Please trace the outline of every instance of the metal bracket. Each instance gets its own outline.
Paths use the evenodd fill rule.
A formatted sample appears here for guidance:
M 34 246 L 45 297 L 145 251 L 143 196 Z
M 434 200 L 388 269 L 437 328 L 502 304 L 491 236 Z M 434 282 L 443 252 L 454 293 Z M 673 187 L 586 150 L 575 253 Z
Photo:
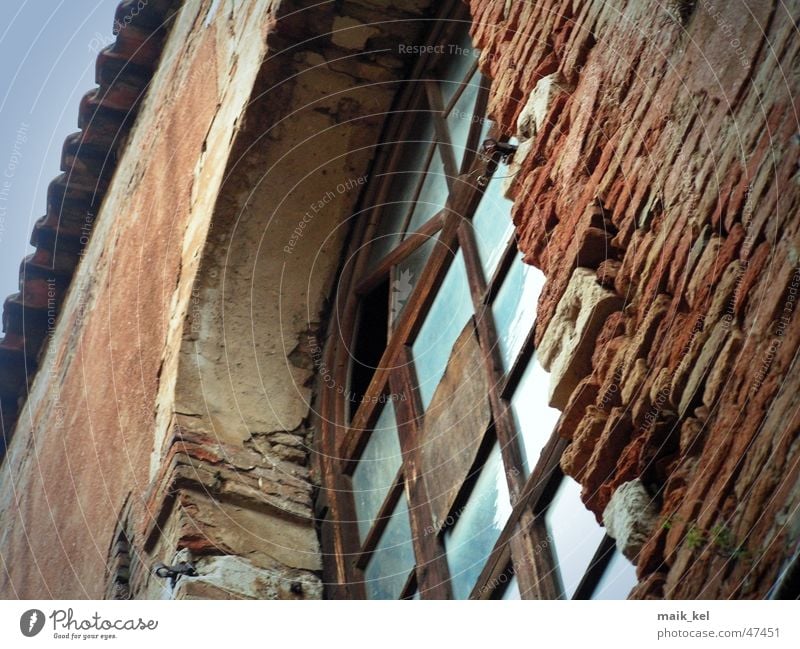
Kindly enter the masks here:
M 518 149 L 518 146 L 513 144 L 498 142 L 497 140 L 489 138 L 485 140 L 482 145 L 482 151 L 483 155 L 490 158 L 499 152 L 501 162 L 504 164 L 509 164 Z
M 198 574 L 194 565 L 189 562 L 181 562 L 171 567 L 163 563 L 156 563 L 153 569 L 153 573 L 158 577 L 164 579 L 170 579 L 172 588 L 174 588 L 179 577 L 184 576 L 192 577 Z

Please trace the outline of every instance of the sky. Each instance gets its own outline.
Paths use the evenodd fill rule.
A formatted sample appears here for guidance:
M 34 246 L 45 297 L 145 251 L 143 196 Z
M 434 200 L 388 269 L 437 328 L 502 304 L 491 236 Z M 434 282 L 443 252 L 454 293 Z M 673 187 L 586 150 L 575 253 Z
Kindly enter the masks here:
M 34 222 L 45 213 L 47 186 L 60 172 L 61 147 L 66 136 L 77 131 L 78 108 L 82 95 L 96 86 L 94 79 L 95 60 L 100 49 L 113 42 L 112 31 L 115 10 L 119 0 L 3 0 L 3 20 L 0 24 L 0 301 L 18 290 L 19 266 L 22 259 L 33 250 L 29 243 Z

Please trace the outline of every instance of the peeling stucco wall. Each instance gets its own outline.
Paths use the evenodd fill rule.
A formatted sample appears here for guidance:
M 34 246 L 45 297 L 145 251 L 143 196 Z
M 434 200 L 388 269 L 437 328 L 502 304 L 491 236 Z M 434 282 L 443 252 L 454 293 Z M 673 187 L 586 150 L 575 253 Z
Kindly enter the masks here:
M 178 14 L 130 142 L 96 222 L 95 231 L 70 291 L 25 408 L 30 417 L 22 418 L 0 475 L 0 557 L 0 592 L 9 597 L 102 597 L 106 589 L 109 547 L 120 510 L 130 494 L 131 520 L 141 525 L 147 514 L 143 503 L 149 487 L 154 439 L 162 420 L 157 414 L 169 364 L 169 333 L 184 308 L 186 275 L 192 273 L 192 258 L 198 256 L 238 122 L 264 53 L 271 1 L 223 2 L 209 25 L 204 19 L 211 2 L 188 2 Z
M 358 4 L 339 9 L 325 4 L 296 14 L 279 6 L 276 25 L 268 34 L 268 53 L 257 75 L 225 173 L 190 296 L 180 346 L 169 372 L 175 371 L 173 416 L 155 445 L 154 466 L 158 468 L 148 506 L 168 532 L 148 527 L 146 545 L 167 558 L 170 550 L 187 551 L 199 567 L 215 566 L 220 555 L 237 557 L 239 572 L 209 570 L 215 575 L 214 588 L 231 596 L 263 597 L 263 587 L 222 582 L 251 566 L 262 572 L 269 583 L 298 584 L 278 592 L 281 597 L 320 598 L 322 561 L 312 504 L 312 389 L 318 366 L 319 329 L 342 259 L 343 249 L 386 119 L 409 63 L 389 50 L 371 46 L 372 38 L 384 45 L 417 36 L 428 28 L 415 4 L 409 12 L 398 2 L 391 8 Z M 209 473 L 209 479 L 187 477 L 183 466 Z M 208 580 L 201 574 L 193 588 Z M 281 19 L 284 9 L 292 20 Z M 189 596 L 177 589 L 173 596 Z
M 17 435 L 1 473 L 0 594 L 23 597 L 101 597 L 110 592 L 161 598 L 224 597 L 315 598 L 322 597 L 320 549 L 313 515 L 309 417 L 317 330 L 337 273 L 356 202 L 365 186 L 381 130 L 409 63 L 384 46 L 402 39 L 417 40 L 430 25 L 420 17 L 428 2 L 356 2 L 344 7 L 269 0 L 245 2 L 187 2 L 177 17 L 129 144 L 104 201 L 90 245 L 73 282 L 44 364 L 53 370 L 39 375 L 27 403 L 33 419 Z M 173 581 L 153 576 L 152 566 L 191 560 L 198 575 Z M 121 560 L 112 544 L 121 537 L 130 542 Z M 118 587 L 123 563 L 131 582 Z

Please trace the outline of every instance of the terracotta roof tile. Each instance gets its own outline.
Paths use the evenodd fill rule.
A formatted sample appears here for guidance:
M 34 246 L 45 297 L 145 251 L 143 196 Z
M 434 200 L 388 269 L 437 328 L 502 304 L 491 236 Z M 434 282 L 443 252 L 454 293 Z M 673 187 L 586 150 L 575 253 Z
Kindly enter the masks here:
M 181 0 L 151 0 L 144 5 L 137 0 L 126 0 L 118 5 L 114 25 L 116 40 L 98 54 L 96 66 L 97 87 L 85 94 L 80 103 L 78 123 L 80 131 L 67 137 L 62 150 L 61 174 L 49 184 L 47 196 L 47 213 L 35 223 L 30 242 L 37 249 L 21 262 L 19 291 L 5 299 L 2 318 L 4 336 L 0 342 L 0 460 L 3 457 L 20 409 L 35 375 L 38 360 L 47 342 L 48 327 L 64 300 L 102 201 L 140 104 L 148 87 L 162 50 L 171 15 L 181 4 Z

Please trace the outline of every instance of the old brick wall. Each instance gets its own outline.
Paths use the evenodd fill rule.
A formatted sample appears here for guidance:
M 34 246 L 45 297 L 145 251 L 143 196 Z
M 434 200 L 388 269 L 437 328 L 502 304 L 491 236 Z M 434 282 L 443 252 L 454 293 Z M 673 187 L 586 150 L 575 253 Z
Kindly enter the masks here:
M 495 79 L 489 114 L 522 141 L 509 191 L 515 199 L 514 218 L 526 260 L 542 268 L 548 279 L 539 303 L 537 338 L 545 364 L 553 373 L 553 402 L 564 410 L 558 432 L 571 442 L 561 461 L 564 471 L 582 482 L 584 503 L 601 519 L 618 486 L 640 478 L 658 515 L 648 524 L 644 548 L 636 555 L 641 583 L 632 596 L 688 598 L 763 597 L 798 546 L 800 491 L 800 374 L 795 363 L 800 333 L 796 309 L 800 274 L 800 127 L 799 123 L 800 45 L 795 26 L 800 18 L 799 2 L 619 0 L 511 2 L 472 2 L 475 44 L 482 49 L 482 68 Z

